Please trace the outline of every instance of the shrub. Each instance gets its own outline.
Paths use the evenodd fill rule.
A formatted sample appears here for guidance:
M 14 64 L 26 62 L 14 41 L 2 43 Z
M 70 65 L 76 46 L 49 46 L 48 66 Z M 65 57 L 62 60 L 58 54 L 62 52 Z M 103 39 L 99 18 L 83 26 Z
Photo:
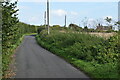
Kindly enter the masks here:
M 118 35 L 113 36 L 106 40 L 102 38 L 94 36 L 92 36 L 88 34 L 80 33 L 76 33 L 70 32 L 62 33 L 58 31 L 54 30 L 53 32 L 52 30 L 50 35 L 45 35 L 44 36 L 45 32 L 44 30 L 38 37 L 37 35 L 37 40 L 39 43 L 41 45 L 52 52 L 58 55 L 63 57 L 71 62 L 76 66 L 81 68 L 87 72 L 94 76 L 94 78 L 97 77 L 106 77 L 106 76 L 110 78 L 111 77 L 116 77 L 117 73 L 117 64 L 119 57 L 119 50 Z M 80 63 L 73 62 L 77 60 L 82 60 L 84 64 Z M 83 65 L 84 65 L 83 68 L 80 66 Z M 104 69 L 107 68 L 108 66 L 108 69 Z M 87 67 L 88 66 L 90 67 Z M 94 71 L 91 71 L 92 70 Z

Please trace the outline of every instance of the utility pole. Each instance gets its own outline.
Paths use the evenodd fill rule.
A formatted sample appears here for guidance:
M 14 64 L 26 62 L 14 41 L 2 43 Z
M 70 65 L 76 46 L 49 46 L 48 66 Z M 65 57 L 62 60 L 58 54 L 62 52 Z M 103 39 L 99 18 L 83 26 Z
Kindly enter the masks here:
M 48 34 L 50 34 L 50 31 L 49 26 L 50 28 L 49 23 L 49 0 L 47 0 L 47 20 L 48 30 Z
M 120 0 L 118 3 L 118 22 L 120 22 Z M 120 30 L 120 23 L 118 26 L 118 30 Z
M 65 28 L 66 26 L 66 14 L 65 16 Z
M 44 23 L 45 26 L 45 30 L 46 28 L 46 12 L 45 10 L 44 17 L 44 21 L 45 25 Z

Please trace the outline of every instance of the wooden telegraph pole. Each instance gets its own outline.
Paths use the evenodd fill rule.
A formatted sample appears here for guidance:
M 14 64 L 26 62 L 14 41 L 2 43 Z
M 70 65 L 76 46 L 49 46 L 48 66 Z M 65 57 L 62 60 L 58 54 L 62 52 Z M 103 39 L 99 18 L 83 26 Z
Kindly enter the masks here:
M 49 26 L 50 28 L 49 23 L 49 0 L 47 0 L 47 20 L 48 30 L 48 34 L 50 34 L 50 31 Z
M 66 26 L 66 14 L 65 16 L 65 28 Z
M 46 12 L 45 10 L 44 16 L 44 20 L 45 30 L 46 28 Z
M 120 0 L 118 3 L 118 22 L 120 22 Z M 120 23 L 118 26 L 118 30 L 120 30 Z

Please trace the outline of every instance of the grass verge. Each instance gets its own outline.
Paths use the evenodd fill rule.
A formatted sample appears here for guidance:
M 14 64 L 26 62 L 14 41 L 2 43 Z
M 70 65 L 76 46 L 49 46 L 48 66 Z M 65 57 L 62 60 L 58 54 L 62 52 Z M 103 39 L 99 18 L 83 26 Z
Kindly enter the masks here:
M 24 36 L 32 35 L 36 35 L 36 33 L 26 33 L 28 34 L 24 34 L 16 43 L 17 44 L 11 45 L 14 46 L 7 51 L 10 51 L 8 55 L 4 54 L 1 54 L 1 59 L 2 57 L 1 61 L 2 59 L 1 63 L 2 62 L 1 64 L 4 69 L 7 69 L 5 70 L 6 71 L 0 70 L 4 72 L 1 73 L 3 74 L 2 77 L 3 79 L 8 78 L 10 78 L 14 76 L 15 74 L 13 70 L 14 69 L 13 66 L 14 68 L 13 64 L 14 66 L 14 61 L 15 55 L 14 54 L 18 46 L 20 45 L 24 38 Z M 1 67 L 1 69 L 2 69 L 2 68 Z

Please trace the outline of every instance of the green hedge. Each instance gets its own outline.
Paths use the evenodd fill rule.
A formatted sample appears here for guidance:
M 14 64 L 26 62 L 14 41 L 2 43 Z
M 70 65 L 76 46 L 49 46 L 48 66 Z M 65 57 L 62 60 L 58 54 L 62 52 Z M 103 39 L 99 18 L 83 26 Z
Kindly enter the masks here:
M 87 73 L 94 78 L 116 78 L 118 75 L 118 63 L 117 65 L 118 61 L 119 56 L 118 56 L 120 52 L 119 50 L 118 35 L 111 37 L 107 40 L 104 39 L 99 37 L 93 36 L 86 34 L 79 33 L 81 34 L 75 33 L 63 33 L 54 30 L 53 32 L 52 30 L 50 35 L 46 35 L 45 31 L 41 32 L 41 34 L 37 35 L 36 38 L 39 44 L 45 48 L 58 55 L 64 58 Z
M 12 54 L 13 56 L 14 51 L 17 46 L 17 44 L 18 46 L 20 42 L 20 38 L 25 34 L 28 33 L 32 33 L 36 32 L 37 28 L 36 30 L 37 27 L 32 25 L 24 24 L 26 23 L 19 22 L 19 20 L 17 16 L 18 15 L 17 12 L 18 10 L 16 8 L 17 2 L 12 3 L 10 2 L 4 2 L 2 5 L 2 23 L 3 21 L 2 26 L 2 67 L 3 75 L 4 77 L 6 73 L 7 75 L 7 71 L 9 68 L 9 64 L 10 64 L 12 59 L 11 56 Z

